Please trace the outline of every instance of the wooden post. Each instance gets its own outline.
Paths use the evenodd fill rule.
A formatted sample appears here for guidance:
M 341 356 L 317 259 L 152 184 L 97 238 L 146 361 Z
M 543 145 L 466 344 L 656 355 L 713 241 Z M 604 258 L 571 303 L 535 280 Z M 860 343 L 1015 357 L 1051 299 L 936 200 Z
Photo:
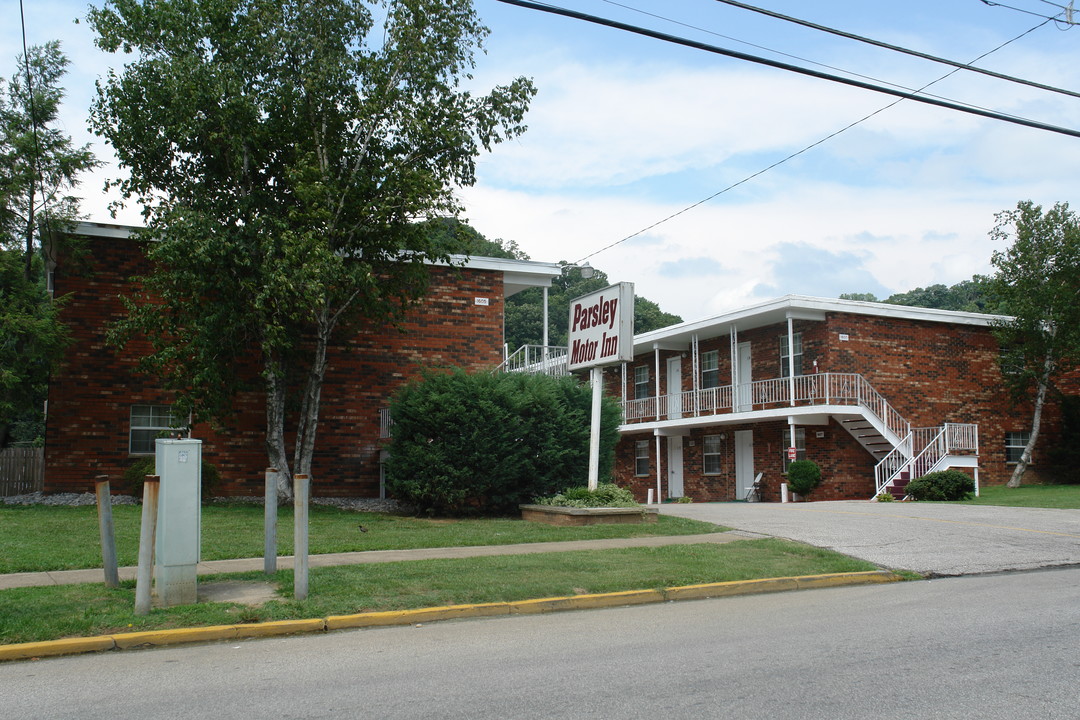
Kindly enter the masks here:
M 296 474 L 294 478 L 294 597 L 298 600 L 306 600 L 308 593 L 308 507 L 309 477 L 304 474 Z
M 107 475 L 100 475 L 95 478 L 95 487 L 97 503 L 105 585 L 110 588 L 119 588 L 118 565 L 117 561 L 114 526 L 111 504 L 110 484 Z
M 160 476 L 148 475 L 145 479 L 143 490 L 143 500 L 136 588 L 135 607 L 135 615 L 146 615 L 150 612 L 151 604 L 156 527 Z
M 277 571 L 277 486 L 280 472 L 275 468 L 267 468 L 265 472 L 264 519 L 264 573 L 269 575 Z

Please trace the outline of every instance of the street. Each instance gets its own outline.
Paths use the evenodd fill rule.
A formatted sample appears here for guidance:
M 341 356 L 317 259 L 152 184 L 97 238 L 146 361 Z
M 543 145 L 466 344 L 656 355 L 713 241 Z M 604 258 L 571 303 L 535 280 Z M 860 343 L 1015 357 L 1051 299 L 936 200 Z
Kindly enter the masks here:
M 1080 568 L 1061 569 L 798 592 L 536 616 L 513 617 L 141 651 L 127 651 L 0 665 L 0 704 L 6 717 L 105 719 L 213 717 L 217 720 L 236 718 L 703 718 L 1076 718 L 1080 704 Z

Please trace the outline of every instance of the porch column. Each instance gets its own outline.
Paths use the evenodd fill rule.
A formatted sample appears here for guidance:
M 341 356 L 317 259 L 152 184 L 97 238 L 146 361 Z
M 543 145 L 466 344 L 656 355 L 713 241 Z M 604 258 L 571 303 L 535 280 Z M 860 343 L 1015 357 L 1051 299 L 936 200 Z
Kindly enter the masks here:
M 658 505 L 662 500 L 662 483 L 661 460 L 661 439 L 659 433 L 654 430 L 655 436 L 656 462 L 656 478 L 657 500 Z
M 789 397 L 791 406 L 795 406 L 795 386 L 794 367 L 793 320 L 789 313 L 787 318 L 788 358 L 789 384 Z
M 542 345 L 544 346 L 546 354 L 549 343 L 549 304 L 548 300 L 549 296 L 549 291 L 548 287 L 542 287 L 543 307 L 543 326 Z
M 738 412 L 739 402 L 737 396 L 739 383 L 738 370 L 738 342 L 737 327 L 732 325 L 729 332 L 730 338 L 730 378 L 732 390 L 732 412 Z
M 658 345 L 654 345 L 654 360 L 655 370 L 654 375 L 655 395 L 655 420 L 660 421 L 660 349 Z

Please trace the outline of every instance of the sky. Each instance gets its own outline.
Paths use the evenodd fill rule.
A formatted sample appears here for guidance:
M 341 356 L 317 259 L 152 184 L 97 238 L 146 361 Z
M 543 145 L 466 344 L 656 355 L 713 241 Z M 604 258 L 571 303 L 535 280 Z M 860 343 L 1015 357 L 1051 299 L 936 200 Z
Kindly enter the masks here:
M 577 20 L 487 0 L 476 0 L 477 11 L 491 31 L 471 82 L 478 92 L 525 75 L 539 88 L 527 116 L 528 132 L 480 157 L 476 185 L 459 190 L 467 221 L 487 237 L 515 241 L 534 261 L 588 262 L 684 319 L 693 320 L 788 294 L 837 297 L 842 293 L 873 293 L 879 298 L 938 283 L 951 284 L 991 271 L 995 214 L 1027 199 L 1045 206 L 1071 200 L 1080 161 L 1080 139 L 896 98 Z M 965 64 L 992 50 L 977 66 L 1048 85 L 1080 91 L 1080 27 L 1045 20 L 1063 9 L 1049 0 L 891 0 L 757 0 L 758 7 Z M 557 5 L 709 44 L 881 85 L 921 88 L 955 69 L 709 0 L 560 0 Z M 24 0 L 28 44 L 58 39 L 72 61 L 61 123 L 78 144 L 90 143 L 100 159 L 111 161 L 110 149 L 86 129 L 95 80 L 123 60 L 97 50 L 84 18 L 88 0 Z M 1080 99 L 959 70 L 927 90 L 948 100 L 1072 129 L 1080 129 Z M 103 183 L 119 171 L 109 163 L 82 182 L 83 210 L 90 221 L 139 224 L 138 207 L 128 207 L 111 219 Z M 0 27 L 0 75 L 11 76 L 22 45 L 17 0 L 4 0 Z

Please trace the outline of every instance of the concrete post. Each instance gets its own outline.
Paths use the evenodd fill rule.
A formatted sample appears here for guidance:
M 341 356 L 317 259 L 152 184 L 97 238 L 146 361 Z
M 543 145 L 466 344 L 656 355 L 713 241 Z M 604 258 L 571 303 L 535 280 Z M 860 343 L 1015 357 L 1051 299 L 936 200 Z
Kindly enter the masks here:
M 295 474 L 294 479 L 294 597 L 298 600 L 307 599 L 308 591 L 308 509 L 309 477 L 305 474 Z
M 145 477 L 143 489 L 143 499 L 136 587 L 135 608 L 135 615 L 147 615 L 151 608 L 154 555 L 159 489 L 159 476 L 154 475 Z
M 269 575 L 277 571 L 277 491 L 279 472 L 276 468 L 268 468 L 265 472 L 264 519 L 265 536 L 264 541 L 264 573 Z
M 119 588 L 118 565 L 117 561 L 114 526 L 111 504 L 110 484 L 107 475 L 100 475 L 95 478 L 95 487 L 97 503 L 105 585 L 110 588 Z

